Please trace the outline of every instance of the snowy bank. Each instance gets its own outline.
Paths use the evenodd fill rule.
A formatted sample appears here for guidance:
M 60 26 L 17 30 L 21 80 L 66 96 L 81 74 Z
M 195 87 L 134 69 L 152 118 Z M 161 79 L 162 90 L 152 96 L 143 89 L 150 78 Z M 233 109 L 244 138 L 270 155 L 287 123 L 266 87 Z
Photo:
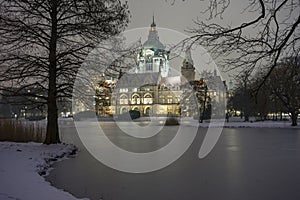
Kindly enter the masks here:
M 14 199 L 23 200 L 75 200 L 76 198 L 67 192 L 60 190 L 50 185 L 41 175 L 45 175 L 48 173 L 53 162 L 65 159 L 69 156 L 75 153 L 76 149 L 74 146 L 61 144 L 46 145 L 38 143 L 23 143 L 1 142 L 0 143 L 0 200 L 10 200 Z
M 205 119 L 203 123 L 198 123 L 198 121 L 191 118 L 183 118 L 181 122 L 181 124 L 189 126 L 196 126 L 204 128 L 212 127 L 216 127 L 221 128 L 219 127 L 228 128 L 296 128 L 294 129 L 300 128 L 300 126 L 291 126 L 291 122 L 290 120 L 280 121 L 274 121 L 270 120 L 262 121 L 255 121 L 255 118 L 250 118 L 249 122 L 245 122 L 241 119 L 237 117 L 231 117 L 227 123 L 225 119 L 219 120 L 215 120 L 210 123 L 210 120 L 206 120 Z M 300 124 L 300 122 L 297 123 Z

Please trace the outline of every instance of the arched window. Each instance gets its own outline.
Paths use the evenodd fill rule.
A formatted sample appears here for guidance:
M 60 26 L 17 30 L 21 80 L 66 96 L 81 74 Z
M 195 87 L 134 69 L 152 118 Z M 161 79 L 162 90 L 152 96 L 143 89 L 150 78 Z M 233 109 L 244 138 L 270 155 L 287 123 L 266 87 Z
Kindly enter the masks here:
M 150 115 L 151 111 L 151 109 L 152 108 L 148 107 L 146 109 L 145 107 L 145 112 L 143 112 L 147 115 Z
M 120 109 L 120 114 L 123 114 L 127 112 L 127 108 L 124 107 Z
M 128 104 L 128 97 L 126 95 L 122 95 L 120 98 L 120 103 L 121 105 Z
M 144 104 L 152 104 L 153 103 L 153 99 L 151 94 L 146 94 L 144 97 Z
M 131 100 L 132 104 L 140 104 L 140 96 L 136 94 L 133 95 Z

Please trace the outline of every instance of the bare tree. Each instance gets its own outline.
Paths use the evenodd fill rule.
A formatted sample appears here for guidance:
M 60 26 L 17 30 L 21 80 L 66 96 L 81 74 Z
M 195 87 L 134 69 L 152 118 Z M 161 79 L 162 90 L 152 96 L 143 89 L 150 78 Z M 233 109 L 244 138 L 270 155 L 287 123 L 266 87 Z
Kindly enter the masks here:
M 9 0 L 0 0 L 0 81 L 4 83 L 6 89 L 14 87 L 20 88 L 20 92 L 32 88 L 43 92 L 29 94 L 47 105 L 47 125 L 46 144 L 59 142 L 57 102 L 60 98 L 70 97 L 75 76 L 79 67 L 90 50 L 102 41 L 113 35 L 117 34 L 124 29 L 129 20 L 128 5 L 118 0 Z
M 181 87 L 184 92 L 183 93 L 181 101 L 181 114 L 184 116 L 192 115 L 194 117 L 198 118 L 199 122 L 202 123 L 204 119 L 210 119 L 211 117 L 211 99 L 208 93 L 208 87 L 206 83 L 202 78 L 201 80 L 191 81 L 187 82 Z
M 140 40 L 132 42 L 129 44 L 126 43 L 126 36 L 120 34 L 115 37 L 111 37 L 100 45 L 93 49 L 86 58 L 77 74 L 73 92 L 72 96 L 73 104 L 73 112 L 85 110 L 94 110 L 95 106 L 101 109 L 99 106 L 99 104 L 105 105 L 98 100 L 109 93 L 108 91 L 112 92 L 116 85 L 116 83 L 121 76 L 129 71 L 134 69 L 133 67 L 137 65 L 136 57 L 140 51 L 141 45 Z M 109 87 L 105 86 L 110 81 Z
M 250 74 L 252 72 L 246 71 L 244 71 L 234 78 L 235 79 L 237 83 L 237 87 L 235 88 L 233 96 L 229 99 L 231 105 L 234 110 L 238 110 L 242 112 L 241 113 L 240 115 L 242 119 L 244 116 L 244 121 L 249 121 L 249 117 L 253 114 L 254 104 L 255 99 L 252 94 L 252 89 L 254 85 L 251 79 Z
M 300 31 L 299 27 L 300 21 L 300 1 L 296 0 L 270 0 L 266 1 L 262 0 L 251 0 L 246 3 L 244 11 L 244 15 L 249 15 L 249 20 L 243 21 L 238 25 L 220 25 L 218 20 L 223 18 L 224 15 L 233 2 L 229 0 L 207 0 L 208 5 L 207 9 L 204 9 L 203 13 L 208 15 L 208 20 L 201 18 L 195 19 L 195 27 L 188 31 L 193 34 L 189 39 L 184 41 L 194 45 L 202 45 L 207 48 L 213 54 L 215 58 L 222 58 L 218 64 L 228 70 L 240 68 L 242 70 L 252 71 L 260 67 L 267 69 L 267 72 L 262 80 L 262 83 L 258 85 L 258 89 L 262 86 L 267 77 L 270 76 L 271 72 L 277 65 L 281 58 L 286 57 L 294 57 L 299 54 L 300 42 Z M 173 3 L 177 0 L 165 0 L 169 2 Z
M 245 116 L 245 120 L 246 122 L 247 109 L 248 111 L 248 115 L 254 115 L 260 117 L 260 120 L 267 120 L 268 114 L 273 113 L 273 120 L 277 120 L 277 114 L 280 113 L 280 120 L 283 120 L 282 113 L 288 113 L 292 120 L 292 126 L 296 126 L 300 108 L 300 91 L 299 87 L 300 81 L 300 77 L 299 58 L 287 58 L 280 61 L 280 62 L 265 81 L 256 95 L 253 95 L 253 91 L 261 82 L 267 72 L 258 72 L 251 80 L 247 78 L 247 75 L 239 78 L 240 82 L 234 92 L 233 96 L 229 100 L 233 109 L 241 111 Z
M 290 58 L 284 60 L 271 74 L 267 82 L 270 88 L 272 93 L 280 100 L 282 104 L 289 113 L 292 120 L 292 126 L 297 126 L 297 119 L 300 112 L 300 90 L 299 86 L 300 82 L 300 62 L 299 58 Z
M 255 110 L 259 118 L 263 121 L 267 119 L 268 115 L 268 114 L 272 112 L 271 108 L 275 103 L 274 98 L 269 87 L 265 84 L 260 88 L 260 89 L 255 97 L 252 97 L 252 99 L 254 106 L 254 112 Z M 257 79 L 256 82 L 252 83 L 253 86 L 252 87 L 256 88 L 256 85 L 254 84 L 259 84 L 261 83 L 261 79 Z

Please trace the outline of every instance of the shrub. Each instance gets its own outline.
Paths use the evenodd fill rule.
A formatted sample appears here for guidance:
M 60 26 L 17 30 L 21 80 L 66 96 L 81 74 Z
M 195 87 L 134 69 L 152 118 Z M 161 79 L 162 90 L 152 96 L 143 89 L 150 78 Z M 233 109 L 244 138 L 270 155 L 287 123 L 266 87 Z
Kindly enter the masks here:
M 130 121 L 135 119 L 140 118 L 140 112 L 136 110 L 129 110 L 131 111 L 118 115 L 117 118 L 119 120 Z
M 173 116 L 168 116 L 165 123 L 166 126 L 172 126 L 179 125 L 179 122 L 177 118 Z
M 136 110 L 131 110 L 130 109 L 129 114 L 131 118 L 131 119 L 135 119 L 140 118 L 140 112 Z
M 22 120 L 10 119 L 0 119 L 0 141 L 24 142 L 43 142 L 45 138 L 45 125 L 41 122 L 35 122 Z

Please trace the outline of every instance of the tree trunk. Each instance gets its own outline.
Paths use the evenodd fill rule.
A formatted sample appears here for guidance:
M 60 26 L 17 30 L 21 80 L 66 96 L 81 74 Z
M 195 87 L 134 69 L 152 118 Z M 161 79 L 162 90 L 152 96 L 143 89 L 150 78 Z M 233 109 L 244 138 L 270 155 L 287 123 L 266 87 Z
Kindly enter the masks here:
M 57 42 L 57 2 L 58 1 L 54 0 L 52 2 L 52 8 L 51 17 L 52 21 L 51 25 L 52 27 L 51 34 L 51 38 L 49 46 L 50 46 L 49 51 L 49 70 L 48 79 L 49 83 L 48 88 L 48 99 L 47 104 L 48 108 L 47 121 L 47 127 L 46 138 L 44 142 L 45 144 L 60 143 L 59 135 L 58 122 L 57 96 L 56 80 L 57 66 L 56 60 Z
M 46 144 L 60 143 L 59 133 L 58 126 L 58 113 L 57 109 L 56 98 L 50 97 L 48 99 L 48 106 L 47 123 L 47 127 L 46 138 L 44 142 Z M 50 92 L 50 90 L 49 89 L 49 93 L 52 93 L 54 92 Z
M 205 87 L 205 92 L 204 99 L 203 108 L 200 119 L 200 123 L 203 123 L 204 118 L 205 114 L 206 107 L 207 95 L 207 86 L 205 86 L 206 88 Z
M 292 122 L 292 126 L 297 126 L 297 122 L 298 114 L 294 112 L 292 112 L 291 115 Z
M 244 119 L 245 122 L 249 122 L 249 115 L 247 114 L 245 114 Z

